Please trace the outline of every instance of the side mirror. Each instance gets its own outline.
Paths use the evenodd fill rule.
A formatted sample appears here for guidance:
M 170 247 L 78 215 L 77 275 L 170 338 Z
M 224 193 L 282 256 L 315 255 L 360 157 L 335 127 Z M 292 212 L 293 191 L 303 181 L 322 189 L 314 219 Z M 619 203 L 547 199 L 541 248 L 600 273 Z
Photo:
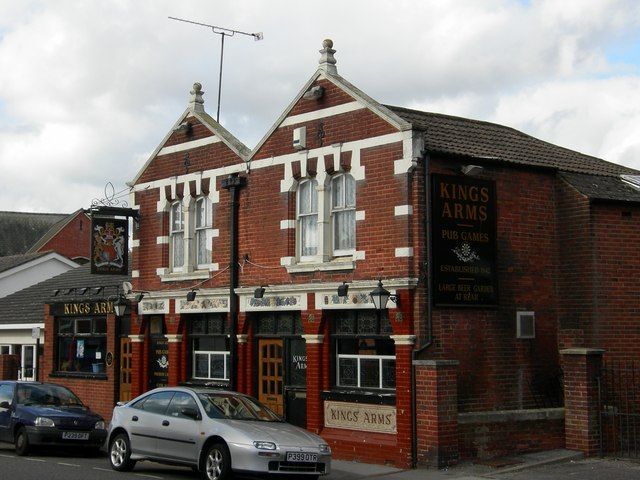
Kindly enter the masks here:
M 11 405 L 8 401 L 2 401 L 4 402 L 0 402 L 0 409 L 10 409 Z
M 185 407 L 180 410 L 181 415 L 196 420 L 200 419 L 200 414 L 198 410 L 198 409 L 191 407 Z

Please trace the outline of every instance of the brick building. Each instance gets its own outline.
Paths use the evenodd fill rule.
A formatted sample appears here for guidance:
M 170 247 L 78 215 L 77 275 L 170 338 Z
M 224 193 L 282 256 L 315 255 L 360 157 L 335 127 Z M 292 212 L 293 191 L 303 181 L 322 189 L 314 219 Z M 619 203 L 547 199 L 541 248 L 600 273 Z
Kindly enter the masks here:
M 421 461 L 442 465 L 466 458 L 565 446 L 560 350 L 572 347 L 602 347 L 621 357 L 636 356 L 639 332 L 627 328 L 637 307 L 636 254 L 640 192 L 634 183 L 639 172 L 535 139 L 511 128 L 485 122 L 382 105 L 338 75 L 331 41 L 325 41 L 318 69 L 251 152 L 204 111 L 201 85 L 195 83 L 188 106 L 131 183 L 131 204 L 140 211 L 140 224 L 133 234 L 132 274 L 133 292 L 145 292 L 131 314 L 130 336 L 121 338 L 121 350 L 131 356 L 134 365 L 127 397 L 163 384 L 196 383 L 232 388 L 254 395 L 291 421 L 324 436 L 337 457 L 407 466 Z M 378 310 L 370 294 L 376 290 L 392 297 Z M 92 390 L 103 388 L 89 379 Z

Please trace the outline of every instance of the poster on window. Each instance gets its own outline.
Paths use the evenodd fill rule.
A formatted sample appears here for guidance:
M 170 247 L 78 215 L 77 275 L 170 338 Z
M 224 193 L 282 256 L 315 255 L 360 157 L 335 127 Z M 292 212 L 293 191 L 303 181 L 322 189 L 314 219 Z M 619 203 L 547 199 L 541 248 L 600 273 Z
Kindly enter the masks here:
M 437 306 L 471 306 L 488 307 L 497 305 L 498 301 L 496 261 L 496 197 L 495 182 L 487 180 L 468 177 L 432 174 L 432 238 L 433 304 Z
M 128 244 L 128 219 L 119 219 L 99 217 L 92 217 L 91 256 L 91 274 L 109 274 L 126 275 L 128 270 L 127 260 Z

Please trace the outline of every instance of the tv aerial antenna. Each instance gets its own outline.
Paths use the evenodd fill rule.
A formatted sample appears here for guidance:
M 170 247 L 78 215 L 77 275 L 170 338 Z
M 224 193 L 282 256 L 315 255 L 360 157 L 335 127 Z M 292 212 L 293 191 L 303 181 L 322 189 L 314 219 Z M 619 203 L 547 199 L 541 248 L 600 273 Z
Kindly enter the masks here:
M 226 36 L 232 37 L 236 34 L 254 37 L 255 41 L 263 40 L 263 32 L 251 33 L 202 23 L 170 16 L 167 18 L 174 20 L 201 26 L 211 28 L 212 32 L 221 36 L 221 47 L 219 73 L 218 96 L 216 121 L 219 122 L 221 98 L 222 75 L 223 67 L 223 60 L 225 40 Z

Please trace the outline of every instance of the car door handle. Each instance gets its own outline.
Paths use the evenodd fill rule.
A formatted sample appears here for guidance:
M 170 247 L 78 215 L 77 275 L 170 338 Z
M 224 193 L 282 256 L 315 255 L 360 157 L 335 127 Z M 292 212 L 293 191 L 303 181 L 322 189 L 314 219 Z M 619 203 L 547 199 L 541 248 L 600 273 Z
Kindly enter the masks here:
M 138 421 L 138 417 L 137 416 L 133 416 L 132 419 L 132 421 L 136 422 Z
M 170 424 L 171 423 L 167 420 L 164 420 L 162 423 L 163 426 L 169 426 Z

